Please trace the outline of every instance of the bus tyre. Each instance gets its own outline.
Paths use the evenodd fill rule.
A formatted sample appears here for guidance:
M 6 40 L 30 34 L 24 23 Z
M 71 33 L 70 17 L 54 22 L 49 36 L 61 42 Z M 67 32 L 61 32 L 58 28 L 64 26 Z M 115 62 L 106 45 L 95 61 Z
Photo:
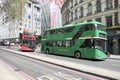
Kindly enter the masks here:
M 81 55 L 80 51 L 76 51 L 75 54 L 75 58 L 79 59 L 80 57 L 81 59 Z
M 49 54 L 49 49 L 47 48 L 45 53 L 48 54 Z

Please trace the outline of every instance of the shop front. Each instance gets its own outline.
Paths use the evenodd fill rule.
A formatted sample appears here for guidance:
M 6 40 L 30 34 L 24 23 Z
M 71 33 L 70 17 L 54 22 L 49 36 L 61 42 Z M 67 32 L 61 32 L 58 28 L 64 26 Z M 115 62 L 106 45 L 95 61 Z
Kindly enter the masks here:
M 120 55 L 120 29 L 110 29 L 112 30 L 107 30 L 108 35 L 107 48 L 109 53 L 112 54 Z

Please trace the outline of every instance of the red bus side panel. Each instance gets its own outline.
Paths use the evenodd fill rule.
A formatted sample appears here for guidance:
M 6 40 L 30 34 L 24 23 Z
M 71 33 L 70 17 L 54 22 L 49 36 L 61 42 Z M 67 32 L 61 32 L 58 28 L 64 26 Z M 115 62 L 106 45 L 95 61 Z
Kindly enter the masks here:
M 23 51 L 34 51 L 34 50 L 23 45 L 21 46 L 22 50 Z

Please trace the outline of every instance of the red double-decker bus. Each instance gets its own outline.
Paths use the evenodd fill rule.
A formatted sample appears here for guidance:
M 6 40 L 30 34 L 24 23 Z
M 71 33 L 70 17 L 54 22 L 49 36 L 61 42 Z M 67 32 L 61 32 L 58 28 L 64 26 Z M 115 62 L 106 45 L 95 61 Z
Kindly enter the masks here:
M 24 30 L 22 34 L 21 43 L 21 50 L 24 51 L 35 51 L 36 46 L 35 41 L 36 43 L 36 39 L 35 32 L 31 30 Z

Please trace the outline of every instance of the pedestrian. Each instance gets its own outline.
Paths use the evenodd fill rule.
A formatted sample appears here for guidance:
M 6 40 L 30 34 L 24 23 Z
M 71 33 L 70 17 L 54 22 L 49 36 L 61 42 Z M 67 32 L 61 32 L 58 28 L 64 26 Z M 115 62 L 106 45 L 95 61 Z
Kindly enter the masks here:
M 8 48 L 10 48 L 10 43 L 9 41 Z

